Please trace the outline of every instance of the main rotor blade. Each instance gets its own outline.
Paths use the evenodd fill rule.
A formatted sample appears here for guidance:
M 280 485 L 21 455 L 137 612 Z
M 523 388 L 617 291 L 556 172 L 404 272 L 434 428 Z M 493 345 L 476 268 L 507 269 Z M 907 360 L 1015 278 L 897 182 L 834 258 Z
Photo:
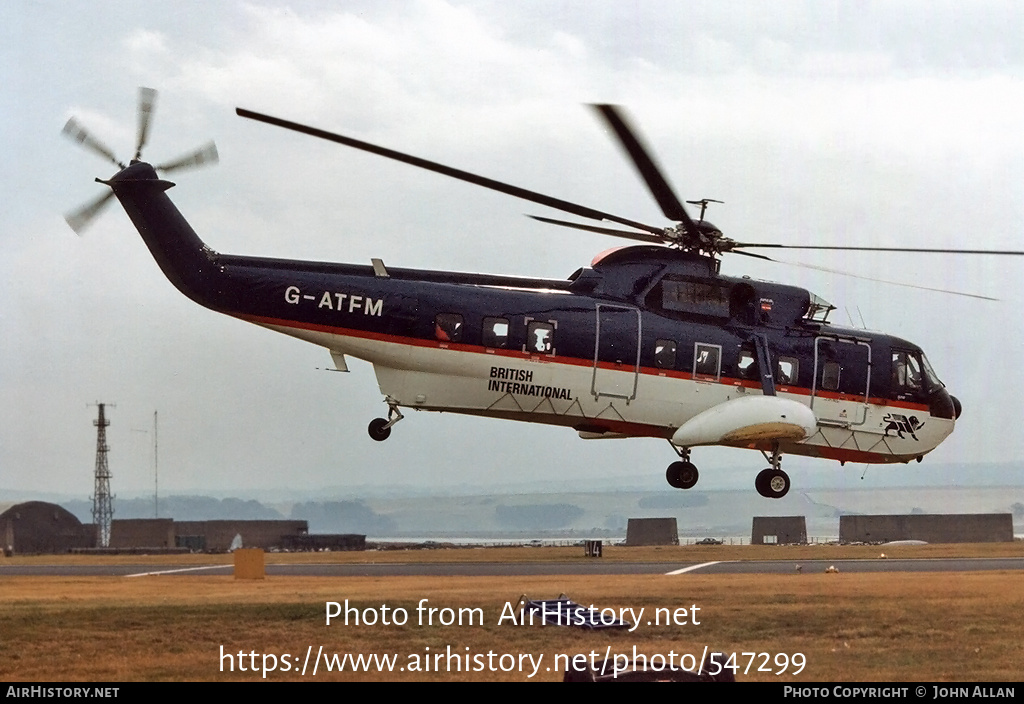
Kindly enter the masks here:
M 616 106 L 607 104 L 595 104 L 593 106 L 617 135 L 621 144 L 628 154 L 666 217 L 676 222 L 683 222 L 688 233 L 696 234 L 697 230 L 687 212 L 646 148 L 639 139 L 636 132 L 628 123 L 626 119 Z
M 766 256 L 740 250 L 735 249 L 733 250 L 729 250 L 729 253 L 732 253 L 768 261 L 780 263 L 784 263 Z
M 365 151 L 487 188 L 576 215 L 597 220 L 606 220 L 657 234 L 661 233 L 663 229 L 658 228 L 535 192 L 407 154 L 308 126 L 240 108 L 236 108 L 236 114 L 242 117 L 262 122 Z
M 609 228 L 605 228 L 533 215 L 528 215 L 528 217 L 541 222 L 602 234 L 624 238 L 661 245 L 671 241 L 666 237 Z
M 1024 256 L 1024 251 L 1018 250 L 983 250 L 959 249 L 880 247 L 806 245 L 763 244 L 743 243 L 735 247 L 753 248 L 795 249 L 810 250 L 861 251 L 924 253 L 967 254 Z
M 205 145 L 195 150 L 176 159 L 154 167 L 157 170 L 166 173 L 177 170 L 182 169 L 196 168 L 208 164 L 216 164 L 219 160 L 219 156 L 214 142 L 211 141 Z
M 108 160 L 120 168 L 124 168 L 124 164 L 118 161 L 111 149 L 95 138 L 72 117 L 68 120 L 61 133 L 84 147 Z
M 138 117 L 138 126 L 136 150 L 133 159 L 138 160 L 141 156 L 142 150 L 147 140 L 149 128 L 154 107 L 157 91 L 150 88 L 140 87 L 139 92 Z
M 65 219 L 67 223 L 75 233 L 81 235 L 85 229 L 110 201 L 114 195 L 113 190 L 108 190 L 107 192 L 73 212 L 65 215 Z
M 923 286 L 855 274 L 849 272 L 798 262 L 790 262 L 736 249 L 730 252 L 795 267 L 810 269 L 842 276 L 903 287 L 971 298 L 994 301 L 999 299 L 981 295 Z M 762 246 L 760 245 L 741 245 L 745 246 Z

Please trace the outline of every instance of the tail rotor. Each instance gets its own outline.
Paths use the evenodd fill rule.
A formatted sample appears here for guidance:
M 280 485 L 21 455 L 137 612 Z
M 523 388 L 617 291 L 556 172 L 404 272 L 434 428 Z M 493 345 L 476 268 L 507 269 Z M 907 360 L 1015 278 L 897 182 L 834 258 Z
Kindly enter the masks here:
M 62 131 L 64 135 L 81 146 L 115 165 L 122 170 L 129 166 L 118 160 L 113 151 L 93 135 L 73 117 L 68 120 Z M 137 137 L 134 155 L 129 165 L 140 161 L 142 153 L 148 139 L 158 91 L 150 88 L 141 87 L 139 91 Z M 211 142 L 170 161 L 154 166 L 157 171 L 164 173 L 195 168 L 217 163 L 219 157 L 215 144 Z M 65 214 L 65 220 L 74 232 L 80 235 L 110 202 L 114 195 L 112 189 L 75 210 Z M 106 182 L 95 179 L 102 184 Z
M 150 88 L 140 87 L 139 92 L 138 115 L 138 125 L 136 149 L 133 160 L 139 160 L 147 139 L 151 120 L 156 100 L 157 91 Z
M 168 173 L 179 170 L 185 170 L 200 167 L 209 164 L 214 164 L 218 162 L 219 158 L 215 143 L 212 141 L 195 150 L 177 158 L 154 167 L 158 171 L 164 173 Z
M 70 139 L 96 154 L 109 161 L 120 168 L 125 168 L 125 164 L 117 160 L 112 150 L 95 138 L 72 117 L 68 121 L 61 132 Z

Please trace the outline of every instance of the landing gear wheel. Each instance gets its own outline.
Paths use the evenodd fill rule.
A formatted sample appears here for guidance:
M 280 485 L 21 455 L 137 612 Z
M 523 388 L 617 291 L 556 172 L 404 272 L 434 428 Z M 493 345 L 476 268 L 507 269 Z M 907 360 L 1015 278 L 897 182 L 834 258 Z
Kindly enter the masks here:
M 391 427 L 389 427 L 389 421 L 382 418 L 376 418 L 369 423 L 368 432 L 371 438 L 376 441 L 384 441 L 391 435 Z
M 779 499 L 785 496 L 789 491 L 791 484 L 788 475 L 782 469 L 768 468 L 761 471 L 757 476 L 755 480 L 755 488 L 762 497 Z
M 758 494 L 764 497 L 767 497 L 766 488 L 767 475 L 773 470 L 771 468 L 767 468 L 758 473 L 755 479 L 755 488 Z
M 672 487 L 680 489 L 688 489 L 693 487 L 697 482 L 699 477 L 699 473 L 695 465 L 687 461 L 680 461 L 670 464 L 666 472 L 666 478 L 668 482 Z

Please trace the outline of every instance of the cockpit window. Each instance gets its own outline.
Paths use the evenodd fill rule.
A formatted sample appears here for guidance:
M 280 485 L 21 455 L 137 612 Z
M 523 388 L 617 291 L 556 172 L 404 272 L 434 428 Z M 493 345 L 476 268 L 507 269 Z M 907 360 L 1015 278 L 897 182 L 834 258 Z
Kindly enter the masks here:
M 895 349 L 892 353 L 892 383 L 894 390 L 898 393 L 905 393 L 918 394 L 925 390 L 924 383 L 924 375 L 918 355 L 911 352 Z
M 937 388 L 944 387 L 944 385 L 938 377 L 928 360 L 922 352 L 921 357 L 923 369 L 927 383 L 932 388 Z

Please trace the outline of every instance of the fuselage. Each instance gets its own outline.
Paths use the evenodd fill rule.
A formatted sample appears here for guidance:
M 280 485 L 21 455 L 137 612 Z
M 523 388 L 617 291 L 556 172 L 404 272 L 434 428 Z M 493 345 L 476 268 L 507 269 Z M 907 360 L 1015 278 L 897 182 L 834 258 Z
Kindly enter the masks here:
M 164 193 L 172 185 L 160 180 L 148 164 L 136 162 L 108 181 L 166 276 L 179 290 L 203 306 L 326 347 L 342 367 L 345 354 L 372 362 L 381 391 L 398 406 L 490 416 L 571 427 L 585 437 L 647 436 L 671 439 L 682 425 L 705 411 L 737 398 L 774 394 L 810 407 L 818 426 L 808 438 L 774 441 L 782 452 L 861 462 L 904 462 L 924 456 L 952 432 L 958 410 L 917 346 L 894 336 L 833 326 L 816 315 L 812 295 L 800 288 L 720 275 L 714 259 L 656 246 L 634 246 L 612 252 L 565 280 L 540 279 L 238 256 L 217 253 L 203 243 Z M 772 451 L 772 442 L 747 438 L 720 443 Z

